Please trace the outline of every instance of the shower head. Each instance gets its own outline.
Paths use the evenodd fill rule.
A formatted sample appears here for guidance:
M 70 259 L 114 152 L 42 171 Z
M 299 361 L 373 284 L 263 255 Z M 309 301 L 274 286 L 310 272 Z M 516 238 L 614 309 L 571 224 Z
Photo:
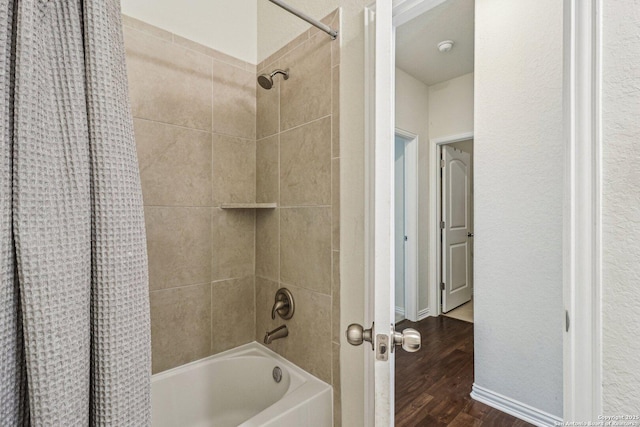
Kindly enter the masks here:
M 273 81 L 273 77 L 278 74 L 282 74 L 284 79 L 284 80 L 288 80 L 289 76 L 289 72 L 287 68 L 287 70 L 282 70 L 278 69 L 269 74 L 263 74 L 258 76 L 257 80 L 261 87 L 268 90 L 272 88 L 274 83 Z

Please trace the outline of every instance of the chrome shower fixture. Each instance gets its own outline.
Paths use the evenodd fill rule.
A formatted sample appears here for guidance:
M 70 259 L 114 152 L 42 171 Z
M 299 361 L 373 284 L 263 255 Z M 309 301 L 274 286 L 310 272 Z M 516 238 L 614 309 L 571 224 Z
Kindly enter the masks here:
M 257 80 L 261 87 L 268 90 L 272 88 L 274 83 L 273 81 L 273 77 L 278 74 L 282 74 L 284 80 L 289 80 L 289 70 L 282 70 L 278 69 L 269 74 L 263 74 L 258 76 Z

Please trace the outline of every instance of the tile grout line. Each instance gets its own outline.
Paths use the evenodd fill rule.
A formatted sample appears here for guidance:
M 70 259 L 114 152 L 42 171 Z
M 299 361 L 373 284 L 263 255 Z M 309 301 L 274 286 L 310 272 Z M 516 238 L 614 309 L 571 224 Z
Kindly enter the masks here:
M 320 121 L 332 117 L 331 113 L 328 114 L 323 116 L 304 123 L 295 126 L 287 129 L 280 132 L 280 134 L 286 133 L 300 128 Z
M 189 288 L 199 286 L 209 285 L 211 284 L 210 280 L 209 282 L 199 282 L 182 285 L 173 286 L 165 288 L 159 289 L 149 289 L 149 294 L 154 293 L 173 290 Z

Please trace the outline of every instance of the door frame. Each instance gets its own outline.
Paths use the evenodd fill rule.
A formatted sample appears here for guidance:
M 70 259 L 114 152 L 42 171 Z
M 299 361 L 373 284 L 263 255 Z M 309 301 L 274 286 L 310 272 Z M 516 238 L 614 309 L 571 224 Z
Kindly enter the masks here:
M 602 0 L 563 0 L 564 8 L 563 49 L 564 53 L 564 122 L 565 168 L 563 238 L 563 297 L 566 314 L 565 331 L 563 335 L 563 416 L 565 420 L 593 420 L 602 412 L 602 267 L 601 225 L 602 221 L 602 133 L 601 129 L 602 57 Z M 388 79 L 387 86 L 393 86 L 395 65 L 395 27 L 444 2 L 446 0 L 394 0 L 392 7 L 376 11 L 376 2 L 365 8 L 365 131 L 366 138 L 365 169 L 365 242 L 375 242 L 376 228 L 373 220 L 376 202 L 371 197 L 380 191 L 373 183 L 389 181 L 389 171 L 375 168 L 375 152 L 381 137 L 393 132 L 393 117 L 382 118 L 378 112 L 389 108 L 388 104 L 394 97 L 380 81 L 376 81 L 374 71 L 378 67 L 384 70 L 383 79 Z M 365 357 L 365 425 L 374 425 L 387 420 L 392 413 L 393 401 L 382 408 L 375 406 L 375 390 L 378 386 L 393 388 L 393 373 L 383 369 L 382 385 L 378 384 L 373 362 L 370 354 Z M 382 277 L 376 273 L 374 251 L 368 248 L 365 261 L 365 321 L 371 321 L 374 312 L 386 309 L 374 303 L 374 297 L 382 283 L 373 279 Z M 376 54 L 376 35 L 390 38 L 378 44 L 392 47 Z M 393 30 L 376 32 L 376 21 L 382 22 L 385 30 L 390 20 Z M 393 390 L 387 390 L 384 395 L 393 397 Z M 376 123 L 376 116 L 385 123 Z M 386 133 L 384 126 L 391 126 Z
M 442 314 L 441 295 L 442 293 L 439 285 L 442 281 L 442 248 L 440 236 L 441 230 L 439 225 L 442 220 L 442 213 L 441 209 L 442 203 L 440 190 L 442 182 L 440 171 L 440 156 L 438 155 L 441 151 L 442 146 L 454 143 L 473 139 L 475 133 L 471 132 L 431 139 L 429 145 L 429 179 L 430 183 L 429 194 L 429 286 L 429 312 L 431 316 L 438 316 Z
M 419 183 L 418 179 L 419 161 L 418 151 L 419 139 L 418 135 L 395 127 L 395 135 L 405 140 L 405 193 L 404 202 L 406 235 L 410 237 L 405 244 L 404 266 L 405 270 L 404 292 L 405 318 L 412 321 L 418 321 L 419 307 L 418 270 L 419 266 L 418 257 L 419 224 L 418 219 L 419 212 L 418 195 Z

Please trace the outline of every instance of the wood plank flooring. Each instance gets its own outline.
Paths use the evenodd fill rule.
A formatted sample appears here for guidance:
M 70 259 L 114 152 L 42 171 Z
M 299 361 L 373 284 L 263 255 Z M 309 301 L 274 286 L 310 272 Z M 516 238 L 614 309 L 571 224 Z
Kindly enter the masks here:
M 419 426 L 432 427 L 459 427 L 482 426 L 517 427 L 532 426 L 530 424 L 476 401 L 469 396 L 473 381 L 473 324 L 459 320 L 441 316 L 428 318 L 416 323 L 405 320 L 395 326 L 399 330 L 409 327 L 419 330 L 422 335 L 422 349 L 416 353 L 408 353 L 401 350 L 396 353 L 395 390 L 395 425 L 399 427 L 415 427 Z

